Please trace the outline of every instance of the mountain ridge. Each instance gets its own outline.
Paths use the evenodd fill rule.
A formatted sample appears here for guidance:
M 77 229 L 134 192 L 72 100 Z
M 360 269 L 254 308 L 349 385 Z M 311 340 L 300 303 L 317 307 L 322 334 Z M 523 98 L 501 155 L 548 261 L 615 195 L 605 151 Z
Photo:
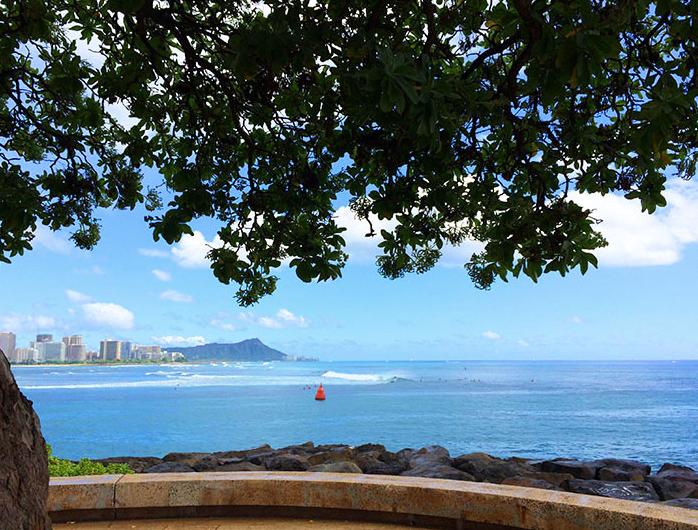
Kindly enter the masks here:
M 189 361 L 241 361 L 250 362 L 273 361 L 286 361 L 291 359 L 288 355 L 265 344 L 258 338 L 252 338 L 233 343 L 209 343 L 201 345 L 188 347 L 174 347 L 170 349 L 181 352 Z

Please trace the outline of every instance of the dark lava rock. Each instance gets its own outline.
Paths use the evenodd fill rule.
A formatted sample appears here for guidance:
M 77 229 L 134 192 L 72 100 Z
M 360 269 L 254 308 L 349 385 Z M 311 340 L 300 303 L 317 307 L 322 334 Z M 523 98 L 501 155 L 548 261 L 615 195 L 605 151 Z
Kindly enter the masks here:
M 572 479 L 567 483 L 567 488 L 570 492 L 636 501 L 655 501 L 659 500 L 659 496 L 651 484 L 647 482 L 608 482 L 597 480 L 592 480 Z
M 313 453 L 337 451 L 345 449 L 353 449 L 349 445 L 343 444 L 322 444 L 314 447 L 314 449 L 310 452 Z
M 280 448 L 277 452 L 285 454 L 291 454 L 304 456 L 310 453 L 314 452 L 315 448 L 314 444 L 311 440 L 302 444 L 287 446 L 289 447 Z
M 207 455 L 207 456 L 194 463 L 191 467 L 198 472 L 202 472 L 217 471 L 222 463 L 218 458 L 212 455 Z
M 662 500 L 670 500 L 689 497 L 698 498 L 698 484 L 689 480 L 685 480 L 681 475 L 676 475 L 670 472 L 661 472 L 654 476 L 650 476 L 647 480 L 654 485 Z
M 343 461 L 339 462 L 334 462 L 312 466 L 307 471 L 314 472 L 344 473 L 362 473 L 362 470 L 355 463 L 348 461 Z
M 698 510 L 698 498 L 681 498 L 679 499 L 674 499 L 666 501 L 661 504 L 682 508 Z
M 373 453 L 358 454 L 355 460 L 355 462 L 365 474 L 390 475 L 398 475 L 409 468 L 407 462 L 399 458 L 394 453 L 390 453 L 396 457 L 387 462 L 380 459 Z
M 568 481 L 574 478 L 572 475 L 565 473 L 556 473 L 537 471 L 531 471 L 533 472 L 528 472 L 523 475 L 525 477 L 544 481 L 549 483 L 563 490 Z
M 651 467 L 644 463 L 632 460 L 616 459 L 605 459 L 595 460 L 589 463 L 598 466 L 597 478 L 601 480 L 614 481 L 643 481 L 645 477 L 649 475 L 651 471 Z
M 263 466 L 252 464 L 251 462 L 244 461 L 238 462 L 223 464 L 214 470 L 220 472 L 240 472 L 261 471 L 265 471 L 265 468 Z
M 335 462 L 350 461 L 354 459 L 354 451 L 348 447 L 344 447 L 331 450 L 312 454 L 308 458 L 308 462 L 312 465 L 317 465 Z
M 506 478 L 523 475 L 527 473 L 536 471 L 528 464 L 519 460 L 506 460 L 494 457 L 484 453 L 472 453 L 470 454 L 462 455 L 454 459 L 452 465 L 462 471 L 466 472 L 475 477 L 476 480 L 486 482 L 500 483 Z
M 163 457 L 163 462 L 177 462 L 185 464 L 192 467 L 199 462 L 204 459 L 211 456 L 210 453 L 186 452 L 182 453 L 174 452 L 173 453 L 169 453 Z
M 162 463 L 155 465 L 144 470 L 144 473 L 171 473 L 192 472 L 196 471 L 192 467 L 184 463 L 180 462 L 162 462 Z
M 653 484 L 661 496 L 662 500 L 669 500 L 687 497 L 698 497 L 698 472 L 689 467 L 672 464 L 668 464 L 663 465 L 655 476 L 650 476 L 647 480 Z
M 474 481 L 474 477 L 471 475 L 448 465 L 435 463 L 437 464 L 427 464 L 414 467 L 400 474 L 403 476 L 420 477 L 469 481 Z
M 696 472 L 693 468 L 686 466 L 670 463 L 664 463 L 660 468 L 658 472 L 659 473 L 666 471 L 675 471 Z
M 597 475 L 597 479 L 605 481 L 644 481 L 646 475 L 639 471 L 635 470 L 625 470 L 618 467 L 605 467 L 598 470 Z
M 561 488 L 547 481 L 524 476 L 516 476 L 507 478 L 502 481 L 502 484 L 542 489 L 551 490 L 556 490 L 561 491 Z
M 414 468 L 428 466 L 435 466 L 439 464 L 449 466 L 451 465 L 451 458 L 447 449 L 437 445 L 433 445 L 422 448 L 415 452 L 414 451 L 407 460 L 410 468 Z M 396 454 L 400 455 L 400 452 Z
M 0 350 L 0 528 L 26 530 L 48 530 L 52 527 L 46 511 L 46 502 L 48 495 L 48 467 L 45 443 L 41 433 L 39 420 L 33 409 L 32 404 L 19 390 L 4 354 Z
M 382 445 L 378 444 L 367 443 L 354 448 L 357 453 L 373 452 L 377 452 L 381 453 L 386 452 L 386 448 Z
M 228 459 L 238 458 L 239 459 L 249 459 L 249 458 L 259 454 L 268 453 L 273 451 L 272 446 L 265 444 L 259 447 L 244 450 L 230 451 L 226 451 L 216 452 L 212 454 L 221 460 Z
M 249 456 L 246 460 L 254 464 L 259 465 L 264 465 L 267 459 L 275 457 L 280 453 L 272 450 L 267 452 L 259 453 Z
M 310 466 L 306 458 L 298 455 L 288 454 L 282 454 L 265 459 L 264 464 L 266 469 L 274 471 L 306 471 Z
M 571 459 L 555 459 L 542 462 L 539 465 L 541 471 L 557 473 L 568 473 L 579 479 L 594 479 L 599 465 L 595 464 L 592 462 L 583 462 Z
M 135 457 L 124 456 L 120 457 L 112 457 L 94 460 L 105 465 L 112 464 L 126 464 L 136 473 L 143 473 L 145 469 L 153 466 L 162 463 L 162 459 L 155 457 Z

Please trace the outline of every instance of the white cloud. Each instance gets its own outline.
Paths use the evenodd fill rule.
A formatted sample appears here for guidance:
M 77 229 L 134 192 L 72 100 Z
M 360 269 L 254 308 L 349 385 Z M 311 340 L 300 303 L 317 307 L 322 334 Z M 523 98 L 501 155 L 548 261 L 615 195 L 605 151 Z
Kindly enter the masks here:
M 192 336 L 188 337 L 180 336 L 162 336 L 158 337 L 152 337 L 153 340 L 163 346 L 193 346 L 205 344 L 206 342 L 205 338 L 201 336 Z
M 570 322 L 575 324 L 580 325 L 584 323 L 584 322 L 583 318 L 577 315 L 575 315 L 570 318 Z
M 493 331 L 489 330 L 488 330 L 482 333 L 483 338 L 484 337 L 490 340 L 499 340 L 501 337 L 501 335 Z
M 308 323 L 306 319 L 302 316 L 296 315 L 290 311 L 286 309 L 282 308 L 277 313 L 277 318 L 281 321 L 290 325 L 301 327 L 307 327 Z
M 32 240 L 33 245 L 37 245 L 55 253 L 64 254 L 70 253 L 72 246 L 68 239 L 62 234 L 53 231 L 49 228 L 43 225 L 39 224 L 34 232 L 34 237 Z
M 222 319 L 213 319 L 210 321 L 210 325 L 226 331 L 235 331 L 238 327 L 234 324 Z
M 526 340 L 520 339 L 517 342 L 518 345 L 524 347 L 528 347 L 531 345 Z
M 262 316 L 257 319 L 256 323 L 261 326 L 266 328 L 270 328 L 277 329 L 282 327 L 282 323 L 272 317 Z
M 380 220 L 374 215 L 370 216 L 371 224 L 376 235 L 369 237 L 365 237 L 370 231 L 371 225 L 365 220 L 357 217 L 349 206 L 342 206 L 337 209 L 334 216 L 337 225 L 346 229 L 341 235 L 346 243 L 345 251 L 351 258 L 361 260 L 374 260 L 376 256 L 380 253 L 377 246 L 382 240 L 379 232 L 383 229 L 391 231 L 396 225 L 396 221 Z
M 151 257 L 161 258 L 165 258 L 169 256 L 168 252 L 163 250 L 150 248 L 139 248 L 138 253 L 144 256 Z
M 56 326 L 56 320 L 52 317 L 44 315 L 29 315 L 9 314 L 0 316 L 0 330 L 13 332 L 17 333 L 26 331 L 27 332 L 46 331 Z
M 202 232 L 198 231 L 194 231 L 193 235 L 184 235 L 178 243 L 171 248 L 171 255 L 175 262 L 182 267 L 191 268 L 210 267 L 210 260 L 206 257 L 211 249 L 220 247 L 224 244 L 217 234 L 211 242 L 206 239 Z
M 87 322 L 102 327 L 118 329 L 131 329 L 134 325 L 134 314 L 123 306 L 113 303 L 95 303 L 82 304 L 83 314 Z
M 673 180 L 668 184 L 666 193 L 667 207 L 658 209 L 653 215 L 642 213 L 639 200 L 628 200 L 621 196 L 613 194 L 606 195 L 573 193 L 570 198 L 585 208 L 594 210 L 593 216 L 603 221 L 596 228 L 602 233 L 609 243 L 608 247 L 595 251 L 601 265 L 610 266 L 653 266 L 674 264 L 679 261 L 687 245 L 698 243 L 698 187 L 697 183 Z
M 165 271 L 158 269 L 152 269 L 152 274 L 159 280 L 163 282 L 167 282 L 171 280 L 173 276 L 169 273 Z
M 193 297 L 189 295 L 188 295 L 172 289 L 161 292 L 160 299 L 179 303 L 190 303 L 194 301 Z
M 67 297 L 71 302 L 82 303 L 88 302 L 92 299 L 90 296 L 75 290 L 69 289 L 65 289 L 65 293 Z
M 252 313 L 242 313 L 237 317 L 244 322 L 271 329 L 277 329 L 291 327 L 308 327 L 309 321 L 303 316 L 297 315 L 286 309 L 281 309 L 273 316 L 258 316 Z

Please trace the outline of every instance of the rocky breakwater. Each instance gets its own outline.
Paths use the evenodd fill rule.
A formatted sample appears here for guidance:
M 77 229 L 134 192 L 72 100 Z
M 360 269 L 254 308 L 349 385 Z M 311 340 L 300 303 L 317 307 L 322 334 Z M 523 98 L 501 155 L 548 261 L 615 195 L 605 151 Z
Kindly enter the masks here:
M 379 444 L 367 444 L 355 447 L 340 444 L 318 445 L 307 443 L 276 449 L 268 445 L 246 450 L 208 453 L 171 453 L 162 457 L 117 457 L 98 460 L 104 463 L 126 463 L 137 473 L 244 471 L 299 471 L 380 474 L 484 482 L 563 491 L 645 502 L 657 502 L 685 508 L 698 509 L 698 472 L 689 467 L 666 463 L 654 475 L 649 465 L 636 461 L 611 458 L 585 461 L 567 458 L 536 460 L 515 457 L 501 458 L 483 453 L 473 453 L 452 457 L 444 447 L 435 446 L 391 452 Z

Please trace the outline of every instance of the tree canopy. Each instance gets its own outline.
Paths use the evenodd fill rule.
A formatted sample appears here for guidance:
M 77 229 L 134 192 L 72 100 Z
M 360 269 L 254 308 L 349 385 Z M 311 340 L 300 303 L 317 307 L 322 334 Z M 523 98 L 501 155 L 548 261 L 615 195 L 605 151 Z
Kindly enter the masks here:
M 338 278 L 347 259 L 342 230 L 333 214 L 339 205 L 348 203 L 372 233 L 371 219 L 392 219 L 395 228 L 380 231 L 379 273 L 391 278 L 432 268 L 446 246 L 472 239 L 483 242 L 483 249 L 464 266 L 477 287 L 487 288 L 496 279 L 524 274 L 535 280 L 544 273 L 596 266 L 595 250 L 605 245 L 592 212 L 570 200 L 570 193 L 621 193 L 650 212 L 666 204 L 662 194 L 667 175 L 693 176 L 697 148 L 698 1 L 484 0 L 278 0 L 226 2 L 191 0 L 0 0 L 0 258 L 4 261 L 29 249 L 38 222 L 55 229 L 73 227 L 72 238 L 77 246 L 90 249 L 99 239 L 98 208 L 147 206 L 154 237 L 172 244 L 191 231 L 191 223 L 200 216 L 218 219 L 223 245 L 210 251 L 213 273 L 221 282 L 238 284 L 237 301 L 249 305 L 276 288 L 275 270 L 287 262 L 304 282 Z M 146 190 L 142 174 L 145 167 L 157 168 L 162 186 Z M 123 105 L 136 122 L 128 127 L 114 118 L 109 105 Z M 86 63 L 77 52 L 87 44 L 100 56 L 100 64 Z

